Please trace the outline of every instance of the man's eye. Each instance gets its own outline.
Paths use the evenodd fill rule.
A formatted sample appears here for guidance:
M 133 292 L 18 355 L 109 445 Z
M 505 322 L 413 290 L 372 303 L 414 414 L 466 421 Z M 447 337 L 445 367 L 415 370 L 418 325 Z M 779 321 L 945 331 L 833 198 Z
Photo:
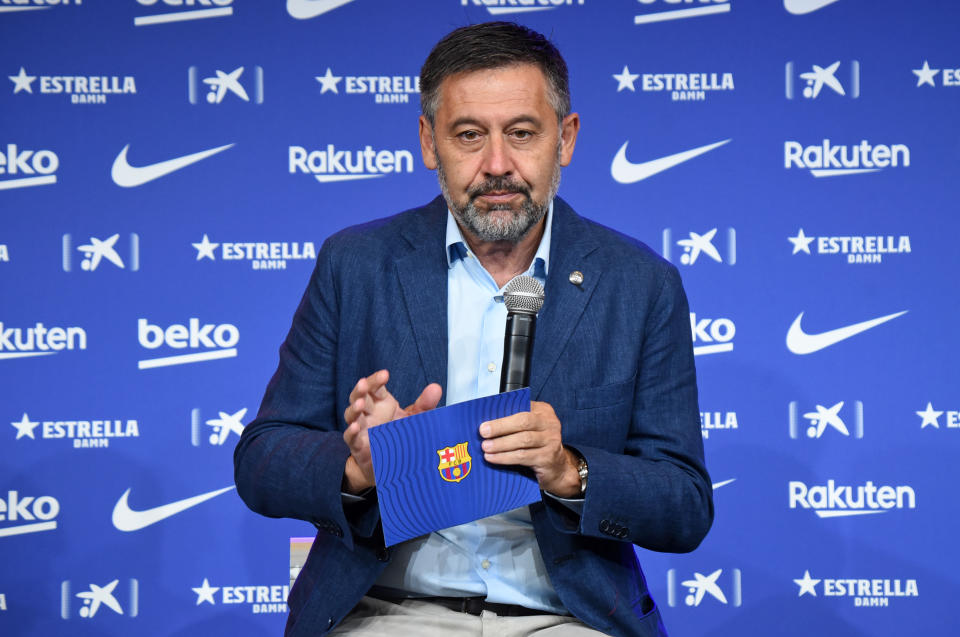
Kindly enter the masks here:
M 475 141 L 479 139 L 480 135 L 477 131 L 470 130 L 459 133 L 458 136 L 462 141 Z
M 515 130 L 510 133 L 513 138 L 520 140 L 526 140 L 530 139 L 533 135 L 532 131 L 524 130 Z

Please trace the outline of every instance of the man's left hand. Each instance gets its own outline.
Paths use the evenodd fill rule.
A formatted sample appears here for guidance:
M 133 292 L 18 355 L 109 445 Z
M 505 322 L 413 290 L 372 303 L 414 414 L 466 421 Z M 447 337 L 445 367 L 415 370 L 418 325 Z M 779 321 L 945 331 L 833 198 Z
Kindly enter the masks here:
M 572 498 L 580 497 L 580 482 L 575 454 L 563 445 L 561 433 L 561 424 L 550 403 L 531 401 L 531 411 L 481 423 L 480 433 L 485 439 L 482 445 L 485 460 L 492 464 L 526 466 L 533 470 L 541 489 L 559 497 Z

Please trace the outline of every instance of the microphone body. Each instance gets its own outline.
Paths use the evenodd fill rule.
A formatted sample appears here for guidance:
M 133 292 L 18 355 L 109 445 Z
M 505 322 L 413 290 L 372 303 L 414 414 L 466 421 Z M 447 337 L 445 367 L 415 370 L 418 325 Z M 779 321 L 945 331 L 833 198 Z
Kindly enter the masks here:
M 503 362 L 500 386 L 500 393 L 507 392 L 529 386 L 530 380 L 530 364 L 532 355 L 536 323 L 536 315 L 510 312 L 507 317 L 505 333 Z
M 543 304 L 544 298 L 544 289 L 538 280 L 525 274 L 514 278 L 505 287 L 503 296 L 508 312 L 505 333 L 503 358 L 500 387 L 500 393 L 507 392 L 530 386 L 530 371 L 536 323 L 536 316 Z

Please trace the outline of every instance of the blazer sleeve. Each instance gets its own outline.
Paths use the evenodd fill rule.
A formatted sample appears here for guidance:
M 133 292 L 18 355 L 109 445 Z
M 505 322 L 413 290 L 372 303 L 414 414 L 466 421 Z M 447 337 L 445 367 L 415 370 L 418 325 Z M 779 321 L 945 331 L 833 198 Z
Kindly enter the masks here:
M 280 349 L 278 367 L 267 387 L 256 419 L 245 427 L 234 453 L 235 481 L 239 495 L 253 511 L 269 517 L 289 517 L 312 522 L 318 529 L 341 539 L 350 549 L 355 536 L 368 538 L 374 533 L 379 517 L 375 496 L 358 503 L 343 503 L 341 496 L 341 484 L 349 449 L 341 436 L 345 425 L 338 410 L 336 373 L 340 314 L 340 296 L 333 239 L 327 239 L 320 251 L 315 268 L 294 317 L 288 334 Z
M 704 461 L 688 304 L 676 267 L 663 263 L 660 286 L 646 314 L 627 439 L 622 453 L 579 444 L 575 447 L 586 459 L 590 473 L 580 515 L 551 498 L 542 498 L 553 526 L 564 532 L 629 542 L 651 550 L 671 552 L 688 552 L 696 548 L 705 536 L 713 521 L 712 487 Z

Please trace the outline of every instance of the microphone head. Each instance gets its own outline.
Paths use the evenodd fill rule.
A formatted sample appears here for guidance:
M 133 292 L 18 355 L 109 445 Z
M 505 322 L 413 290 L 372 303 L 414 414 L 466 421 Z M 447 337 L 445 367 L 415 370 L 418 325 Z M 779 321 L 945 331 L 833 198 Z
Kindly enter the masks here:
M 542 307 L 544 300 L 544 288 L 536 278 L 525 275 L 519 275 L 510 280 L 504 288 L 503 297 L 508 313 L 519 313 L 536 315 Z

